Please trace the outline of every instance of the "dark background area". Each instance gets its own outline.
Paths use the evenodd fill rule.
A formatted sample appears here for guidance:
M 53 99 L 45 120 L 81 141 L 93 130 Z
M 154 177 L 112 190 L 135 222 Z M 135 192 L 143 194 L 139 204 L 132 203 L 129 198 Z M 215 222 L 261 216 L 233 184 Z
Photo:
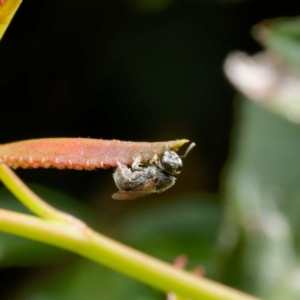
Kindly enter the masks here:
M 172 5 L 158 12 L 140 12 L 132 2 L 120 1 L 66 1 L 24 1 L 5 35 L 0 48 L 0 83 L 1 95 L 0 142 L 5 143 L 25 139 L 48 137 L 85 137 L 139 141 L 154 141 L 187 138 L 197 143 L 197 150 L 186 164 L 187 172 L 194 172 L 196 180 L 183 180 L 185 188 L 197 190 L 214 191 L 218 189 L 219 173 L 227 156 L 233 108 L 233 93 L 222 72 L 222 64 L 227 53 L 232 50 L 239 49 L 254 52 L 260 48 L 252 39 L 250 33 L 252 26 L 263 19 L 294 14 L 295 5 L 291 0 L 282 5 L 258 1 L 214 2 L 175 1 Z M 111 182 L 107 172 L 83 172 L 48 170 L 18 171 L 25 180 L 41 180 L 81 197 L 99 181 Z
M 253 53 L 261 48 L 250 35 L 252 26 L 265 19 L 281 16 L 295 16 L 298 2 L 288 1 L 275 3 L 266 1 L 175 1 L 168 6 L 155 12 L 145 9 L 141 11 L 132 1 L 34 1 L 24 0 L 0 44 L 0 144 L 25 139 L 52 137 L 84 137 L 138 141 L 160 141 L 185 138 L 195 142 L 197 146 L 184 161 L 184 169 L 176 185 L 169 191 L 169 195 L 177 195 L 183 192 L 196 193 L 216 193 L 219 188 L 219 177 L 228 155 L 235 106 L 233 102 L 234 92 L 223 75 L 222 64 L 228 52 L 238 49 Z M 65 192 L 79 200 L 107 213 L 111 218 L 111 222 L 135 206 L 142 206 L 144 202 L 119 203 L 111 200 L 110 196 L 116 189 L 111 177 L 111 170 L 90 172 L 47 170 L 17 170 L 18 175 L 26 182 L 38 182 Z M 0 275 L 8 281 L 16 275 L 16 269 L 2 269 Z M 159 202 L 160 196 L 151 196 L 148 201 Z M 19 277 L 28 271 L 18 269 Z

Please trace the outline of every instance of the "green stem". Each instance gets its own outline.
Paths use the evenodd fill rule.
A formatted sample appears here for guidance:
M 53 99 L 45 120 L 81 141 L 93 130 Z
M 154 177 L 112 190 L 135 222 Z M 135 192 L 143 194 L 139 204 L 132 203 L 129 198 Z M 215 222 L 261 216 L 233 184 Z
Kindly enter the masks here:
M 0 179 L 5 185 L 16 197 L 20 201 L 31 211 L 35 214 L 43 218 L 47 219 L 56 220 L 75 221 L 75 218 L 54 208 L 44 201 L 39 197 L 23 183 L 9 167 L 3 164 L 0 164 Z
M 43 242 L 63 248 L 79 254 L 96 262 L 100 263 L 150 285 L 166 292 L 171 290 L 178 294 L 191 299 L 222 300 L 258 300 L 258 299 L 204 278 L 199 278 L 183 270 L 177 269 L 170 265 L 121 244 L 97 233 L 88 228 L 82 228 L 68 224 L 63 222 L 42 220 L 40 218 L 23 214 L 0 209 L 0 227 L 2 231 Z
M 9 233 L 46 243 L 66 249 L 132 277 L 136 279 L 166 292 L 171 291 L 190 299 L 213 300 L 259 300 L 251 296 L 214 282 L 179 269 L 119 243 L 93 231 L 82 222 L 74 218 L 51 207 L 36 195 L 5 165 L 0 165 L 0 178 L 4 183 L 13 193 L 18 198 L 32 211 L 45 219 L 0 209 L 0 230 Z

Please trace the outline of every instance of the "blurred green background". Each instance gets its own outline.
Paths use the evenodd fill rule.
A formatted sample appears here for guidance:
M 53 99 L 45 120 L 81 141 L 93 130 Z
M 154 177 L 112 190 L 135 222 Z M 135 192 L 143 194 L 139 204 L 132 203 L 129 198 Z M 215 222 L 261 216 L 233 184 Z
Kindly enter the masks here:
M 300 70 L 300 23 L 297 17 L 297 2 L 290 0 L 276 4 L 265 1 L 221 0 L 217 1 L 175 0 L 154 1 L 132 0 L 98 1 L 63 0 L 59 1 L 24 1 L 0 44 L 0 143 L 43 137 L 85 137 L 139 141 L 162 141 L 187 137 L 198 145 L 184 160 L 184 169 L 175 186 L 165 193 L 127 202 L 113 201 L 110 195 L 116 191 L 111 170 L 85 171 L 57 170 L 17 170 L 17 174 L 37 193 L 52 205 L 77 216 L 95 229 L 128 245 L 171 263 L 180 254 L 185 253 L 189 259 L 188 268 L 203 265 L 207 277 L 265 299 L 280 300 L 300 299 L 299 236 L 300 182 L 300 127 L 280 114 L 276 114 L 241 95 L 237 95 L 224 76 L 223 65 L 228 53 L 237 49 L 253 54 L 265 48 L 293 71 L 297 80 Z M 0 232 L 0 300 L 101 299 L 110 300 L 125 299 L 166 299 L 165 295 L 120 274 L 59 249 L 9 235 Z M 27 212 L 7 190 L 0 188 L 0 207 Z M 283 16 L 287 18 L 264 22 L 265 30 L 259 44 L 250 35 L 253 26 L 264 20 Z M 300 102 L 300 94 L 294 94 L 296 101 Z

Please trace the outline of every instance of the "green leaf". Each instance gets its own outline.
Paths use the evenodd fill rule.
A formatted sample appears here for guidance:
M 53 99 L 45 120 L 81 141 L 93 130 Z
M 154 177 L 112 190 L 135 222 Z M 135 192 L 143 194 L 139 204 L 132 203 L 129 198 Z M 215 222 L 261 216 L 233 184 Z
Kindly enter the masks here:
M 58 270 L 50 275 L 46 276 L 47 270 L 45 270 L 45 277 L 38 274 L 34 276 L 27 282 L 23 286 L 17 293 L 23 295 L 18 300 L 45 300 L 58 299 L 71 300 L 94 299 L 117 300 L 136 299 L 145 300 L 164 299 L 159 297 L 160 293 L 126 276 L 89 261 L 81 259 L 74 264 Z
M 291 66 L 297 68 L 300 72 L 300 55 L 299 57 L 300 49 L 300 20 L 299 16 L 294 18 L 283 18 L 277 19 L 270 21 L 266 21 L 256 27 L 255 34 L 262 43 L 269 49 Z
M 149 207 L 145 206 L 141 209 L 132 213 L 129 217 L 118 224 L 123 240 L 131 246 L 149 254 L 172 263 L 179 254 L 183 254 L 187 255 L 189 268 L 193 268 L 201 264 L 205 269 L 205 276 L 214 277 L 216 269 L 217 260 L 213 250 L 217 237 L 222 213 L 220 205 L 215 202 L 215 198 L 211 196 L 187 196 L 178 197 L 178 198 L 157 207 Z
M 226 181 L 227 217 L 223 227 L 222 244 L 223 253 L 230 253 L 225 275 L 227 283 L 241 287 L 245 290 L 265 299 L 279 300 L 300 299 L 300 292 L 297 278 L 298 270 L 300 191 L 300 127 L 287 121 L 248 101 L 243 101 L 242 109 L 234 153 L 228 169 L 228 177 Z M 232 267 L 240 266 L 239 276 L 230 277 Z

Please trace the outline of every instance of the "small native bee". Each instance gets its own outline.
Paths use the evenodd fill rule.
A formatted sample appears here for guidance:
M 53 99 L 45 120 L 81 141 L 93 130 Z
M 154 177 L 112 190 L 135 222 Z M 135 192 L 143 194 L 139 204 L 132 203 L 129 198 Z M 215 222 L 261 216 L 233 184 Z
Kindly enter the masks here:
M 135 159 L 130 168 L 125 165 L 120 163 L 119 163 L 113 175 L 115 183 L 119 190 L 119 191 L 113 194 L 111 198 L 118 200 L 127 200 L 139 198 L 154 193 L 159 193 L 164 191 L 174 185 L 176 179 L 174 176 L 181 172 L 183 165 L 181 158 L 186 156 L 191 149 L 196 145 L 193 142 L 188 148 L 183 156 L 179 156 L 166 145 L 166 150 L 160 158 L 156 155 L 151 159 L 148 165 L 141 165 L 140 163 L 141 157 L 139 156 Z

